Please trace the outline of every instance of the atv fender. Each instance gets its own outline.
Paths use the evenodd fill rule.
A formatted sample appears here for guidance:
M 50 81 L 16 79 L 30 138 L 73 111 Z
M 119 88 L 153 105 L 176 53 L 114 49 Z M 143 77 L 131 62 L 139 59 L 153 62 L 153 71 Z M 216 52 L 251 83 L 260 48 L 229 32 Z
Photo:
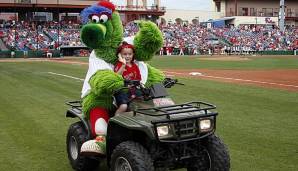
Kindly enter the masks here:
M 86 130 L 88 135 L 86 136 L 90 138 L 91 138 L 91 132 L 90 125 L 89 123 L 81 112 L 81 111 L 75 108 L 70 108 L 72 109 L 68 109 L 66 113 L 66 117 L 75 118 L 79 118 L 82 123 L 83 123 L 84 127 Z
M 150 152 L 149 147 L 151 143 L 151 142 L 155 140 L 154 133 L 150 130 L 153 130 L 152 125 L 148 125 L 145 123 L 139 123 L 133 120 L 128 117 L 118 116 L 111 118 L 109 121 L 107 132 L 107 161 L 108 165 L 110 164 L 111 156 L 113 151 L 116 147 L 116 146 L 122 142 L 129 141 L 137 142 Z
M 146 135 L 151 139 L 155 139 L 155 133 L 153 132 L 153 128 L 151 123 L 141 122 L 143 121 L 138 121 L 138 120 L 131 117 L 122 116 L 118 116 L 116 117 L 112 117 L 109 121 L 109 128 L 114 127 L 111 125 L 118 125 L 118 126 L 131 131 L 143 132 Z

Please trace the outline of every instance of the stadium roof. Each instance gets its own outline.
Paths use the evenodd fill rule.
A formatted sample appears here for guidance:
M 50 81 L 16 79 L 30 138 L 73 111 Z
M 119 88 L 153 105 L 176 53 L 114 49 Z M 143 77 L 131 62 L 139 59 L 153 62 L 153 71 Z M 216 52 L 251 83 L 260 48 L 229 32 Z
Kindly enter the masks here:
M 210 22 L 214 22 L 223 21 L 235 19 L 235 17 L 226 17 L 222 18 L 213 20 L 212 19 L 208 21 Z
M 3 12 L 29 12 L 27 11 L 34 12 L 54 12 L 58 11 L 61 13 L 79 13 L 85 8 L 90 5 L 87 4 L 85 5 L 57 4 L 35 4 L 37 3 L 31 4 L 11 3 L 1 3 L 0 1 L 0 11 Z M 164 7 L 160 7 L 159 9 L 153 9 L 155 10 L 149 9 L 141 9 L 128 8 L 125 6 L 118 6 L 118 11 L 127 13 L 136 14 L 153 14 L 159 16 L 160 16 L 164 15 L 165 11 Z

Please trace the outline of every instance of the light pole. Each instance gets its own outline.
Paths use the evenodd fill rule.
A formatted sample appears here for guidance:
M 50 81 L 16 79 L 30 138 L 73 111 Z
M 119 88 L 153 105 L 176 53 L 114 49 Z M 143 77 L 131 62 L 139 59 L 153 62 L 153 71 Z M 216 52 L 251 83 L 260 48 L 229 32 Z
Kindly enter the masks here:
M 37 39 L 36 37 L 37 43 L 37 53 L 36 51 L 37 54 L 35 55 L 38 55 L 39 45 L 39 33 L 38 29 L 39 31 L 38 24 L 37 20 L 35 20 L 35 24 L 36 22 L 35 27 L 37 34 Z M 36 0 L 36 3 L 34 8 L 35 8 L 34 10 L 36 15 L 37 12 L 36 11 L 36 8 L 38 4 L 38 0 Z
M 284 32 L 285 27 L 284 29 L 285 19 L 285 0 L 280 0 L 280 9 L 279 22 L 279 26 L 281 31 Z
M 57 0 L 58 14 L 58 30 L 57 35 L 58 33 L 57 41 L 57 45 L 58 43 L 57 48 L 57 49 L 59 53 L 59 57 L 60 55 L 60 50 L 59 43 L 59 39 L 60 25 L 60 11 L 59 4 L 59 0 Z
M 15 52 L 17 48 L 16 35 L 16 31 L 17 33 L 16 28 L 16 22 L 17 18 L 16 11 L 16 0 L 14 0 L 14 24 L 13 22 L 14 30 L 14 47 L 13 52 L 14 50 L 14 54 L 15 56 Z

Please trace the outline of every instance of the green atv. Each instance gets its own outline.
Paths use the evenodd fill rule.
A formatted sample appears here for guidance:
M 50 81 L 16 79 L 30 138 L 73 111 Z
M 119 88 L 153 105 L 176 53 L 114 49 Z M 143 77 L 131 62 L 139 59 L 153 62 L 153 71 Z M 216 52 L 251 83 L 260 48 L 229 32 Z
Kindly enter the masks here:
M 142 95 L 131 100 L 129 107 L 129 111 L 117 116 L 112 117 L 108 123 L 106 139 L 106 156 L 85 156 L 80 154 L 81 145 L 86 141 L 92 139 L 89 122 L 82 113 L 80 101 L 74 101 L 66 103 L 72 107 L 66 111 L 66 117 L 74 118 L 78 117 L 80 121 L 73 124 L 69 127 L 66 143 L 68 156 L 71 166 L 76 170 L 91 170 L 97 167 L 100 162 L 106 161 L 109 168 L 113 171 L 143 171 L 168 170 L 182 168 L 187 168 L 187 171 L 210 170 L 227 171 L 230 167 L 230 158 L 227 148 L 220 138 L 214 134 L 216 126 L 216 117 L 218 114 L 214 105 L 198 101 L 179 104 L 176 104 L 169 98 L 165 88 L 169 88 L 178 83 L 175 79 L 168 78 L 161 84 L 156 84 L 150 87 L 145 87 L 137 81 L 131 81 L 129 87 L 135 87 Z

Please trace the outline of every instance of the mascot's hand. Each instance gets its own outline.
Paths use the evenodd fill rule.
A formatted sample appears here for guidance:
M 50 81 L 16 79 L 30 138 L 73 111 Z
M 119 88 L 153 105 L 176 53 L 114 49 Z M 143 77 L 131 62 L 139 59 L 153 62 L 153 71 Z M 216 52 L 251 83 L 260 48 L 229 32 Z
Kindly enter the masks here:
M 89 82 L 90 86 L 91 86 L 91 90 L 94 94 L 99 95 L 104 95 L 104 96 L 108 95 L 112 95 L 112 93 L 124 86 L 124 81 L 121 75 L 117 74 L 110 70 L 99 70 L 101 71 L 97 71 L 91 78 Z
M 142 20 L 136 20 L 135 22 L 139 27 L 141 30 L 142 28 L 147 29 L 145 28 L 143 27 L 152 27 L 152 24 L 155 24 L 153 22 Z
M 155 54 L 162 46 L 163 41 L 163 37 L 161 32 L 155 23 L 148 21 L 138 21 L 139 28 L 140 28 L 134 39 L 135 52 L 136 60 L 141 61 L 147 61 L 151 59 Z

